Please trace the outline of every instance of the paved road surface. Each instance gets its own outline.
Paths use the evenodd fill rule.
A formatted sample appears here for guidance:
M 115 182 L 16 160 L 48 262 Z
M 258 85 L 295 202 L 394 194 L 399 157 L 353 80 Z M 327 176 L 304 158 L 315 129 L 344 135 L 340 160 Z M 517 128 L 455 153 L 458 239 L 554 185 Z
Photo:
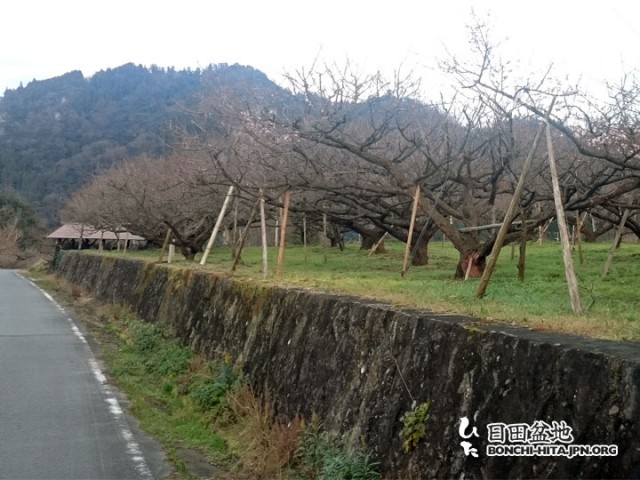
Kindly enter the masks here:
M 0 479 L 117 479 L 158 478 L 169 473 L 157 446 L 135 431 L 123 411 L 116 390 L 107 384 L 85 339 L 67 314 L 42 292 L 12 271 L 0 270 Z

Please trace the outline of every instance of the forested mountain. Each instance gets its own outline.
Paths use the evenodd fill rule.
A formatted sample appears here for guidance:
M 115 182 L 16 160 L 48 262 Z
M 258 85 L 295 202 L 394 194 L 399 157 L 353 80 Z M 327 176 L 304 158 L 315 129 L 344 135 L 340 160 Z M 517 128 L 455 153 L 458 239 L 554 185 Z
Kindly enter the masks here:
M 0 101 L 0 190 L 19 197 L 31 204 L 49 225 L 57 222 L 57 212 L 72 192 L 80 187 L 96 174 L 101 173 L 125 159 L 145 153 L 155 157 L 169 149 L 171 131 L 169 125 L 185 125 L 188 117 L 185 112 L 198 101 L 204 91 L 214 82 L 247 82 L 273 88 L 274 84 L 262 73 L 250 67 L 219 65 L 196 70 L 176 70 L 127 64 L 120 67 L 101 71 L 87 79 L 79 70 L 52 79 L 30 82 L 28 86 L 6 91 Z

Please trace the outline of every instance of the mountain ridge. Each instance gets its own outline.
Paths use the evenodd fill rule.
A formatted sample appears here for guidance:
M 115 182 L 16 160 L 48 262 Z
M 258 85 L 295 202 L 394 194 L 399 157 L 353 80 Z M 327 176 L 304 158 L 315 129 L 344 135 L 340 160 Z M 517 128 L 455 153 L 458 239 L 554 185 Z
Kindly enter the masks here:
M 243 81 L 272 88 L 276 85 L 265 74 L 249 66 L 221 64 L 195 70 L 141 66 L 129 63 L 117 67 L 104 69 L 86 78 L 79 69 L 44 80 L 36 80 L 15 89 L 7 89 L 0 99 L 0 190 L 31 204 L 50 227 L 58 223 L 58 213 L 71 194 L 92 178 L 127 159 L 146 154 L 156 157 L 166 153 L 171 140 L 168 125 L 183 126 L 189 122 L 185 111 L 194 106 L 213 81 L 239 82 Z

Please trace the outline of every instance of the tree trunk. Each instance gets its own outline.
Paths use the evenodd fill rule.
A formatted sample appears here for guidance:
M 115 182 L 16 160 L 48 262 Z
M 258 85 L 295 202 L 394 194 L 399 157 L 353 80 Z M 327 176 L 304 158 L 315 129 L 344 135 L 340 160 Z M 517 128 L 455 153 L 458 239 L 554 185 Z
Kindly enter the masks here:
M 338 247 L 342 251 L 344 250 L 345 246 L 343 237 L 338 226 L 332 223 L 328 227 L 326 235 L 330 242 L 330 246 L 333 248 Z
M 467 250 L 466 252 L 461 252 L 454 279 L 475 278 L 481 278 L 486 265 L 486 258 L 481 256 L 476 250 Z
M 583 232 L 585 238 L 585 242 L 590 243 L 597 243 L 598 241 L 599 234 L 589 228 L 585 228 L 583 225 L 583 227 L 582 234 Z
M 607 276 L 611 267 L 614 256 L 621 243 L 626 221 L 627 221 L 630 211 L 629 209 L 625 209 L 620 222 L 616 231 L 612 245 L 610 249 L 608 257 L 606 262 L 604 268 L 602 276 L 605 277 Z
M 196 250 L 189 246 L 184 246 L 183 244 L 180 248 L 182 254 L 185 258 L 187 261 L 192 262 L 195 260 Z
M 380 240 L 381 236 L 379 235 L 369 235 L 361 233 L 360 232 L 361 238 L 360 250 L 371 250 L 376 244 Z M 381 241 L 374 252 L 375 253 L 383 253 L 386 251 L 385 248 L 384 241 Z
M 428 265 L 428 249 L 429 239 L 425 236 L 420 242 L 414 256 L 412 260 L 412 266 L 423 266 Z

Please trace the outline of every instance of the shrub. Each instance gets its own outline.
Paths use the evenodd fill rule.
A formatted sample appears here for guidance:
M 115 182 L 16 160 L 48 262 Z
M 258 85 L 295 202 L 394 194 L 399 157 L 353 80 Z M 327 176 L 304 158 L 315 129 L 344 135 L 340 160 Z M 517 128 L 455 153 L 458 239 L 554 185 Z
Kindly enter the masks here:
M 190 390 L 190 398 L 200 407 L 205 410 L 209 410 L 215 413 L 220 413 L 227 408 L 227 396 L 231 389 L 238 385 L 240 380 L 240 376 L 234 369 L 230 363 L 225 362 L 221 364 L 213 366 L 214 374 L 212 377 L 203 376 L 195 380 Z
M 325 480 L 377 480 L 382 477 L 377 470 L 377 463 L 373 461 L 369 454 L 360 450 L 350 451 L 334 446 L 325 433 L 321 431 L 317 423 L 313 423 L 306 428 L 296 456 L 303 474 L 312 479 Z
M 381 478 L 380 474 L 376 471 L 377 463 L 373 462 L 369 454 L 362 452 L 356 452 L 349 454 L 339 452 L 336 454 L 325 458 L 322 468 L 318 477 L 319 480 L 376 480 Z
M 190 348 L 182 346 L 177 339 L 169 342 L 165 342 L 162 348 L 153 351 L 145 362 L 145 366 L 148 372 L 165 376 L 175 376 L 183 374 L 189 369 L 193 355 L 193 351 Z
M 157 349 L 162 343 L 163 337 L 161 328 L 156 325 L 140 321 L 132 321 L 128 324 L 130 335 L 130 344 L 133 349 L 138 352 L 151 352 Z

